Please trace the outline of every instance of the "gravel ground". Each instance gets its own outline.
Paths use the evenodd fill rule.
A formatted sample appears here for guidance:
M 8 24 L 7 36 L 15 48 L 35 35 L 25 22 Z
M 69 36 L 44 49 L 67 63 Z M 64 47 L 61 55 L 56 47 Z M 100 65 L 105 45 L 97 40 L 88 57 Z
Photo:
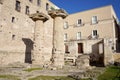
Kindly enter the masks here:
M 24 71 L 26 69 L 32 65 L 26 64 L 20 64 L 16 63 L 18 64 L 13 64 L 15 65 L 11 64 L 10 65 L 3 67 L 4 66 L 0 67 L 0 75 L 12 75 L 19 76 L 21 80 L 29 80 L 27 79 L 42 75 L 53 76 L 66 76 L 79 72 L 83 72 L 83 70 L 78 70 L 72 67 L 70 67 L 66 66 L 64 69 L 54 70 L 47 69 L 39 70 L 35 70 L 30 72 Z M 4 79 L 0 78 L 0 80 L 6 80 L 8 79 Z M 35 66 L 33 67 L 37 67 L 39 66 Z

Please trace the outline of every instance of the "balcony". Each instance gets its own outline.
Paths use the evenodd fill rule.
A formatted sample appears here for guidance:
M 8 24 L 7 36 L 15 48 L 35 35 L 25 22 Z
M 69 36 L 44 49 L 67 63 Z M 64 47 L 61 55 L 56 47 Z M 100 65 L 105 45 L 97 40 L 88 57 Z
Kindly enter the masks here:
M 98 39 L 99 37 L 99 35 L 94 35 L 94 37 L 91 33 L 88 37 L 88 39 Z
M 99 39 L 99 35 L 94 36 L 90 35 L 88 36 L 81 36 L 80 39 L 75 38 L 71 38 L 64 41 L 65 42 L 78 41 L 91 40 L 95 40 Z
M 83 24 L 74 24 L 73 27 L 82 27 L 86 24 L 81 23 Z

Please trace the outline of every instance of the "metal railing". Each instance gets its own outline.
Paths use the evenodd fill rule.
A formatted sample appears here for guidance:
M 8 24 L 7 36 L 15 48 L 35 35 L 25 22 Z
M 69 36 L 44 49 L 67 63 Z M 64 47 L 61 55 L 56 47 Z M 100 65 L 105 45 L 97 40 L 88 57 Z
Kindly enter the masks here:
M 77 39 L 77 37 L 75 38 L 71 38 L 64 41 L 65 42 L 73 41 L 77 41 L 90 40 L 95 40 L 99 39 L 99 35 L 93 36 L 91 34 L 88 36 L 81 36 L 80 39 Z

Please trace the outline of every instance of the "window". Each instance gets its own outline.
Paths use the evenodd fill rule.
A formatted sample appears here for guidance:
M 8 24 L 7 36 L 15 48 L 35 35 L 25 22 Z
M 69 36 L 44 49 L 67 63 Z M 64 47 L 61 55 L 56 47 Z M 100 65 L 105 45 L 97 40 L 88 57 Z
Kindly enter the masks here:
M 64 29 L 67 29 L 68 27 L 68 22 L 64 22 Z
M 33 0 L 29 0 L 29 2 L 33 2 Z
M 98 34 L 97 35 L 97 30 L 93 30 L 92 33 L 92 38 L 96 38 Z
M 82 24 L 82 20 L 80 19 L 78 19 L 77 24 L 77 26 L 81 26 Z
M 11 22 L 14 23 L 15 21 L 15 17 L 12 17 L 12 18 Z
M 64 41 L 67 41 L 67 33 L 65 33 L 64 36 Z
M 26 6 L 26 9 L 25 14 L 29 14 L 29 6 Z
M 46 3 L 46 10 L 49 10 L 49 5 L 50 4 Z
M 16 1 L 16 6 L 15 10 L 19 12 L 20 12 L 21 8 L 20 6 L 20 2 L 18 1 Z
M 77 35 L 77 40 L 81 39 L 81 32 L 78 32 Z
M 92 24 L 96 24 L 97 22 L 97 16 L 93 16 L 92 19 Z
M 41 4 L 41 0 L 37 0 L 37 5 L 40 6 Z
M 12 35 L 12 40 L 15 40 L 15 35 Z

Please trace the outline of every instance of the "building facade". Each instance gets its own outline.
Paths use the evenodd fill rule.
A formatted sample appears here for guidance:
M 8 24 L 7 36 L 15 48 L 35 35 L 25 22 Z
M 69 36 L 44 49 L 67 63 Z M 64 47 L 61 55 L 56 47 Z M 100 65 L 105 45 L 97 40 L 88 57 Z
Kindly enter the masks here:
M 91 53 L 100 55 L 100 58 L 102 58 L 105 64 L 109 62 L 110 62 L 114 61 L 114 57 L 113 54 L 117 52 L 119 48 L 120 47 L 115 45 L 119 44 L 119 35 L 118 33 L 119 31 L 117 24 L 116 23 L 116 18 L 117 18 L 112 7 L 113 6 L 108 6 L 83 12 L 72 14 L 68 16 L 66 12 L 55 5 L 48 0 L 0 0 L 0 53 L 0 64 L 2 65 L 6 65 L 10 63 L 18 62 L 25 63 L 30 63 L 34 64 L 47 65 L 51 64 L 55 66 L 60 66 L 61 68 L 64 64 L 64 58 L 67 59 L 67 57 L 74 58 L 74 60 L 79 56 L 77 55 L 91 54 Z
M 78 59 L 76 58 L 80 55 L 90 55 L 91 64 L 97 62 L 98 64 L 102 64 L 107 65 L 109 63 L 114 62 L 115 58 L 114 59 L 114 55 L 118 54 L 120 50 L 120 45 L 119 47 L 120 42 L 119 26 L 117 24 L 117 18 L 112 6 L 110 5 L 108 6 L 107 6 L 90 10 L 77 13 L 69 15 L 65 20 L 64 27 L 64 37 L 65 45 L 66 59 Z

